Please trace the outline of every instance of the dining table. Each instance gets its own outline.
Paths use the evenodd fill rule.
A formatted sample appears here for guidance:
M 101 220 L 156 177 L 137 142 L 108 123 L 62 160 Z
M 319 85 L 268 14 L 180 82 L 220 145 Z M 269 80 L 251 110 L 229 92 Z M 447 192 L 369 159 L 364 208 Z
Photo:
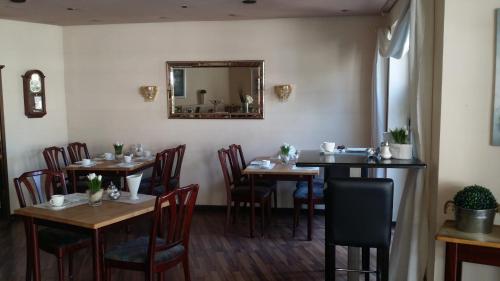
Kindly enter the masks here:
M 129 175 L 137 173 L 147 169 L 153 167 L 155 163 L 155 157 L 151 156 L 152 157 L 139 157 L 135 158 L 129 163 L 124 162 L 122 159 L 107 160 L 100 157 L 92 159 L 91 164 L 89 165 L 84 165 L 81 161 L 70 164 L 64 168 L 72 182 L 72 191 L 77 192 L 77 181 L 79 177 L 88 175 L 90 173 L 95 173 L 104 176 L 119 176 L 125 178 Z M 128 191 L 127 181 L 124 179 L 124 189 Z
M 122 192 L 122 196 L 116 201 L 108 199 L 103 200 L 102 205 L 95 207 L 88 205 L 88 195 L 81 193 L 76 193 L 65 195 L 65 199 L 68 203 L 62 208 L 54 208 L 50 206 L 48 202 L 37 205 L 14 210 L 14 214 L 20 216 L 24 219 L 27 230 L 28 238 L 31 242 L 27 244 L 32 255 L 32 269 L 34 281 L 41 281 L 39 244 L 38 237 L 38 226 L 52 227 L 70 230 L 88 234 L 92 241 L 93 269 L 93 280 L 98 281 L 103 280 L 103 267 L 102 236 L 104 232 L 119 225 L 130 223 L 135 219 L 141 219 L 145 216 L 150 215 L 154 210 L 156 197 L 151 195 L 140 194 L 138 199 L 134 200 L 130 199 L 128 192 Z
M 421 170 L 426 168 L 426 163 L 418 159 L 383 159 L 376 157 L 371 157 L 368 152 L 368 149 L 360 148 L 356 149 L 335 150 L 332 152 L 327 152 L 320 149 L 316 150 L 304 150 L 300 151 L 296 164 L 297 167 L 323 167 L 325 170 L 325 182 L 332 178 L 347 177 L 351 177 L 351 168 L 359 168 L 361 171 L 361 177 L 365 178 L 369 177 L 369 170 L 377 168 L 389 169 L 414 169 Z M 348 267 L 351 269 L 361 269 L 361 252 L 360 248 L 354 247 L 348 247 Z M 348 272 L 348 281 L 358 280 L 360 274 L 356 272 Z M 326 266 L 333 261 L 325 260 L 325 266 L 326 280 L 331 280 L 330 272 L 326 270 Z M 325 236 L 329 235 L 327 227 Z M 327 203 L 324 208 L 329 208 Z
M 308 216 L 307 237 L 308 241 L 312 240 L 312 224 L 314 211 L 313 198 L 313 178 L 319 175 L 319 167 L 299 167 L 295 165 L 295 160 L 285 163 L 278 159 L 271 157 L 259 157 L 253 161 L 241 172 L 249 177 L 251 197 L 250 204 L 251 211 L 250 228 L 250 236 L 254 238 L 255 220 L 255 183 L 257 179 L 273 180 L 280 181 L 307 181 L 308 185 Z M 260 165 L 251 164 L 264 160 L 270 160 L 270 166 L 264 167 Z

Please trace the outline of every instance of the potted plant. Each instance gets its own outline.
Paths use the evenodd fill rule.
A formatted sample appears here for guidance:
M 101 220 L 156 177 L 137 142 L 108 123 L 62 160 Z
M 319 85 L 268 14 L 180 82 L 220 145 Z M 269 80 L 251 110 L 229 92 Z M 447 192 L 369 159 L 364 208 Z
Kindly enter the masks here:
M 456 225 L 457 229 L 465 232 L 480 233 L 491 233 L 495 215 L 497 211 L 497 202 L 490 190 L 482 186 L 476 185 L 468 186 L 455 194 L 453 201 L 446 202 L 445 207 L 445 214 L 449 205 L 453 203 L 454 207 Z
M 284 164 L 287 164 L 294 155 L 296 152 L 296 150 L 294 146 L 287 143 L 283 143 L 280 147 L 279 157 Z
M 123 150 L 123 145 L 124 147 L 123 143 L 119 142 L 117 142 L 113 144 L 114 149 L 115 151 L 115 155 L 117 159 L 119 157 L 122 156 Z
M 208 92 L 204 89 L 200 89 L 199 91 L 198 89 L 198 104 L 202 105 L 203 103 L 204 105 L 205 98 L 204 100 L 205 94 Z
M 103 190 L 101 186 L 102 184 L 102 176 L 100 175 L 97 176 L 95 173 L 92 173 L 87 176 L 88 180 L 88 192 L 87 190 L 89 201 L 89 205 L 94 206 L 99 206 L 102 204 L 102 200 Z
M 412 154 L 412 146 L 409 142 L 409 132 L 407 128 L 394 128 L 396 129 L 390 130 L 390 134 L 392 138 L 392 142 L 390 144 L 390 151 L 392 155 L 392 158 L 399 159 L 412 159 L 413 155 Z

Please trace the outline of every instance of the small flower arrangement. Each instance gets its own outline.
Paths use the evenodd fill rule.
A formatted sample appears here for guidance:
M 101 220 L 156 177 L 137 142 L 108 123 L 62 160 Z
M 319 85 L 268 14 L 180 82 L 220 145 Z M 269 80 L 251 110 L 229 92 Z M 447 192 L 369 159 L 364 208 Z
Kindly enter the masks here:
M 102 181 L 102 177 L 101 175 L 97 175 L 94 173 L 92 173 L 87 176 L 88 180 L 88 186 L 89 190 L 91 193 L 95 193 L 99 191 L 101 188 Z
M 253 103 L 253 98 L 252 96 L 247 94 L 248 95 L 244 95 L 240 93 L 240 99 L 241 103 L 246 103 L 250 104 Z
M 296 148 L 294 146 L 287 143 L 283 143 L 280 147 L 280 153 L 281 155 L 294 156 L 297 152 Z
M 89 205 L 94 206 L 99 206 L 102 204 L 102 200 L 103 190 L 101 187 L 102 183 L 102 177 L 101 175 L 97 175 L 94 173 L 92 173 L 87 176 L 88 181 L 87 186 L 88 184 L 88 193 Z
M 119 142 L 114 143 L 113 145 L 115 152 L 116 155 L 121 155 L 123 151 L 123 145 L 124 147 L 123 143 Z
M 393 139 L 396 144 L 408 144 L 409 138 L 409 132 L 407 128 L 403 127 L 404 128 L 396 128 L 392 130 L 390 130 L 390 133 Z

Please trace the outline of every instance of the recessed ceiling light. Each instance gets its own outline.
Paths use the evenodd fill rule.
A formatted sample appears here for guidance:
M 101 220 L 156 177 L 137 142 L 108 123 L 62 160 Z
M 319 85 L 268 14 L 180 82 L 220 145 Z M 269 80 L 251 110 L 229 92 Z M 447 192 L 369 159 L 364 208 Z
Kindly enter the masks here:
M 160 16 L 162 17 L 159 17 L 159 19 L 169 19 L 169 17 L 164 16 Z
M 243 0 L 242 3 L 245 4 L 254 4 L 258 1 L 254 0 Z
M 343 13 L 350 12 L 350 10 L 346 9 L 342 9 L 341 12 Z
M 236 17 L 238 15 L 234 14 L 228 14 L 228 16 L 232 17 Z
M 25 0 L 10 0 L 11 2 L 18 3 L 23 3 L 27 1 Z
M 185 4 L 180 7 L 184 8 L 188 8 L 189 7 Z
M 79 9 L 75 8 L 69 7 L 65 10 L 70 11 L 76 11 Z

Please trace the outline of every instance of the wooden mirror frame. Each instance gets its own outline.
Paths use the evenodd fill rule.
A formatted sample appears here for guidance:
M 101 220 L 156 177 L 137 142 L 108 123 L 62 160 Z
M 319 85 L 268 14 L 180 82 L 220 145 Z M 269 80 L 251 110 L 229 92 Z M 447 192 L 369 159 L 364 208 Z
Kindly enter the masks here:
M 46 115 L 46 109 L 45 88 L 45 84 L 44 80 L 45 76 L 40 70 L 29 70 L 22 76 L 23 82 L 24 101 L 25 115 L 29 118 L 40 118 Z M 32 74 L 38 74 L 40 77 L 41 88 L 40 92 L 36 93 L 32 92 L 30 86 L 30 82 Z M 41 97 L 42 109 L 37 112 L 34 108 L 35 101 L 34 100 L 35 95 Z
M 264 119 L 264 60 L 240 60 L 238 61 L 167 61 L 166 64 L 167 95 L 168 105 L 168 117 L 171 119 Z M 215 68 L 217 67 L 258 67 L 259 71 L 258 84 L 258 93 L 260 102 L 258 106 L 258 112 L 254 112 L 244 113 L 240 112 L 236 113 L 227 112 L 203 113 L 183 113 L 175 112 L 175 105 L 173 93 L 173 87 L 170 75 L 174 68 Z

